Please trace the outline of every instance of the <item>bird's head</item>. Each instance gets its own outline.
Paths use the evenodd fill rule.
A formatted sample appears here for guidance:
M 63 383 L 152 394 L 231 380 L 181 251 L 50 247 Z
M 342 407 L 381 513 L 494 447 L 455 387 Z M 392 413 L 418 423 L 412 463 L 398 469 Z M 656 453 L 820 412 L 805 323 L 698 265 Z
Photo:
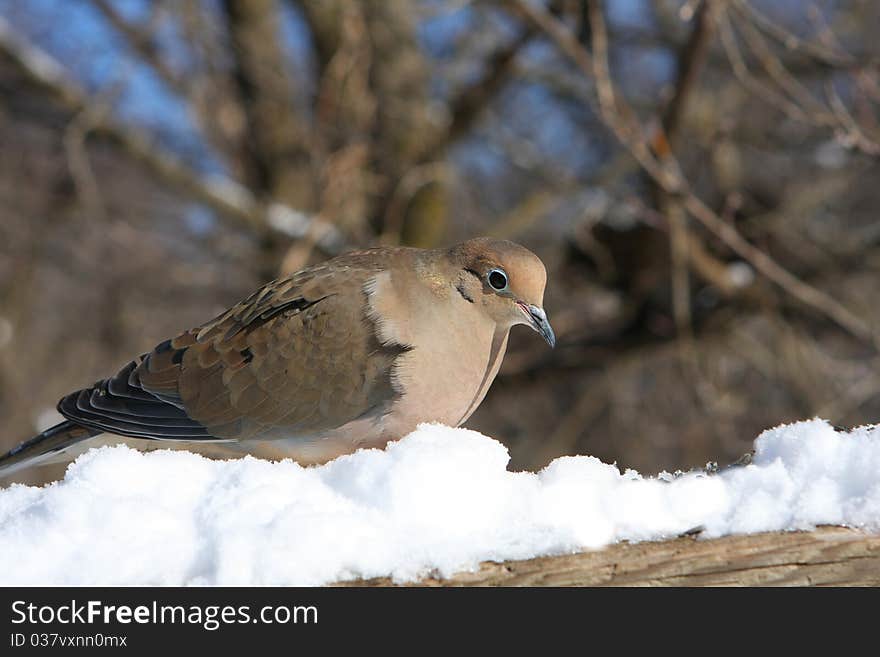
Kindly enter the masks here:
M 535 330 L 553 347 L 555 343 L 555 335 L 543 308 L 543 298 L 547 277 L 546 270 L 540 258 L 527 249 L 513 242 L 488 238 L 475 238 L 452 247 L 449 253 L 452 260 L 460 269 L 456 281 L 457 290 L 467 301 L 475 303 L 501 327 L 508 328 L 517 324 L 526 324 Z

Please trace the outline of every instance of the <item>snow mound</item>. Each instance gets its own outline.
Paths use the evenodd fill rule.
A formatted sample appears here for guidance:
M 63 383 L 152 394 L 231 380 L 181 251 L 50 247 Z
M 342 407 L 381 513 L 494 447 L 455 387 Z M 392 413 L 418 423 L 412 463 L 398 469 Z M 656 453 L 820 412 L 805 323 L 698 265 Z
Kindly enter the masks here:
M 596 548 L 621 540 L 658 540 L 703 526 L 705 536 L 777 530 L 809 529 L 821 524 L 841 524 L 880 532 L 880 428 L 863 427 L 844 434 L 819 419 L 766 430 L 756 441 L 753 464 L 710 475 L 693 473 L 646 478 L 587 456 L 558 458 L 539 473 L 507 471 L 508 453 L 503 444 L 473 431 L 425 424 L 384 450 L 364 450 L 309 469 L 290 461 L 268 462 L 252 458 L 216 462 L 187 452 L 158 451 L 144 454 L 121 446 L 91 450 L 72 464 L 62 481 L 40 488 L 15 485 L 0 491 L 0 585 L 77 584 L 230 584 L 318 585 L 346 579 L 389 575 L 400 582 L 433 573 L 447 576 L 489 560 L 519 559 Z

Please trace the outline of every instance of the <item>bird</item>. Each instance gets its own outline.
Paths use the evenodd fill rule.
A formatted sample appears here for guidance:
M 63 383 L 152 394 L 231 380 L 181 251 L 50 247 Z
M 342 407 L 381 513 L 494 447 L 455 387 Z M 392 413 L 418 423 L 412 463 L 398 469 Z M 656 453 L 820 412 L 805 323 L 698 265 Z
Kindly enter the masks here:
M 542 304 L 548 275 L 540 257 L 513 241 L 479 237 L 445 248 L 377 247 L 349 252 L 270 282 L 217 317 L 161 343 L 111 376 L 63 397 L 56 407 L 65 420 L 15 447 L 0 458 L 0 477 L 45 462 L 103 433 L 184 445 L 220 444 L 245 454 L 269 444 L 280 454 L 304 465 L 320 464 L 362 448 L 379 448 L 412 432 L 420 423 L 433 422 L 458 427 L 478 408 L 498 372 L 507 347 L 509 332 L 514 325 L 528 325 L 553 347 L 557 341 Z

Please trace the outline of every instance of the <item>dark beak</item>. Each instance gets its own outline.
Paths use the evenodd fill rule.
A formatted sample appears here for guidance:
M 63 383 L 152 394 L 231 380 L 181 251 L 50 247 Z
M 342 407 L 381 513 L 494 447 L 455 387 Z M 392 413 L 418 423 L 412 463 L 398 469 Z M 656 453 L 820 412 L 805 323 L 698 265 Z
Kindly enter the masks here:
M 524 313 L 529 317 L 531 327 L 544 338 L 551 348 L 555 347 L 556 339 L 554 332 L 543 309 L 534 305 L 519 302 L 519 304 Z

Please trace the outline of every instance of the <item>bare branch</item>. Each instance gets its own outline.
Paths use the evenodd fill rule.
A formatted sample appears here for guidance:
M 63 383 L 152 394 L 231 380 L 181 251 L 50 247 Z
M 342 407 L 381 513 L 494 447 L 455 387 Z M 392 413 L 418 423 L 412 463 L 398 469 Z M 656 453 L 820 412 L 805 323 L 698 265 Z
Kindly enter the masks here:
M 0 17 L 0 50 L 31 82 L 49 92 L 71 113 L 88 115 L 94 118 L 89 133 L 107 139 L 144 166 L 153 174 L 176 189 L 205 204 L 224 216 L 251 230 L 258 236 L 274 233 L 297 237 L 305 234 L 311 222 L 327 223 L 318 217 L 306 215 L 281 204 L 271 204 L 267 207 L 257 201 L 248 189 L 229 179 L 218 176 L 204 176 L 186 164 L 179 158 L 157 144 L 146 134 L 131 126 L 120 124 L 104 113 L 96 110 L 86 93 L 70 80 L 61 65 L 47 53 L 23 40 L 5 20 Z M 340 234 L 332 225 L 324 234 L 319 246 L 326 251 L 331 253 L 340 251 L 344 242 Z
M 99 123 L 109 114 L 111 106 L 110 94 L 102 95 L 92 107 L 84 109 L 71 120 L 64 132 L 63 142 L 67 158 L 68 166 L 81 202 L 85 205 L 88 212 L 102 221 L 107 219 L 106 209 L 101 195 L 101 191 L 90 160 L 86 142 L 89 135 L 95 127 Z
M 507 44 L 502 45 L 487 57 L 485 74 L 471 84 L 460 90 L 450 104 L 451 118 L 447 128 L 431 143 L 427 146 L 421 156 L 423 161 L 435 158 L 442 150 L 467 132 L 503 87 L 508 75 L 513 69 L 517 55 L 530 40 L 534 34 L 534 27 L 528 26 Z
M 673 95 L 665 110 L 662 123 L 666 137 L 670 144 L 674 143 L 687 100 L 694 87 L 707 58 L 716 27 L 715 5 L 704 1 L 698 8 L 694 21 L 694 27 L 678 58 L 678 76 Z
M 690 279 L 688 275 L 688 264 L 692 259 L 689 252 L 691 243 L 700 241 L 697 237 L 690 234 L 686 214 L 673 196 L 655 186 L 658 208 L 667 218 L 670 231 L 670 250 L 673 311 L 678 336 L 682 341 L 682 347 L 693 373 L 697 372 L 696 358 L 693 341 Z M 678 58 L 678 74 L 673 95 L 663 115 L 662 126 L 655 141 L 654 151 L 662 158 L 673 156 L 673 147 L 687 100 L 698 78 L 708 53 L 716 23 L 714 5 L 704 1 L 697 10 L 692 31 Z
M 819 124 L 827 120 L 825 116 L 826 110 L 800 81 L 795 78 L 775 55 L 765 40 L 754 26 L 746 21 L 740 25 L 743 36 L 758 60 L 770 76 L 782 90 L 788 93 L 791 98 L 809 114 L 815 116 L 814 120 Z
M 872 156 L 880 156 L 880 142 L 868 136 L 849 111 L 830 81 L 826 85 L 826 90 L 834 117 L 838 125 L 838 131 L 844 143 Z
M 313 208 L 315 200 L 315 185 L 310 164 L 309 128 L 299 121 L 291 82 L 292 78 L 280 39 L 280 10 L 275 0 L 224 0 L 222 6 L 230 41 L 238 100 L 246 118 L 246 129 L 239 144 L 241 161 L 244 165 L 244 181 L 257 195 L 283 199 L 300 207 Z
M 770 105 L 778 109 L 794 120 L 805 122 L 809 122 L 809 118 L 804 110 L 775 89 L 765 84 L 752 75 L 739 48 L 729 15 L 723 11 L 721 18 L 721 42 L 724 48 L 735 77 L 747 88 Z
M 871 327 L 832 297 L 802 281 L 778 264 L 767 254 L 744 239 L 732 224 L 728 224 L 688 189 L 672 156 L 661 164 L 651 152 L 628 106 L 615 95 L 607 60 L 608 45 L 603 12 L 598 2 L 590 2 L 590 12 L 594 49 L 593 58 L 589 55 L 566 27 L 542 9 L 536 8 L 521 0 L 512 0 L 516 11 L 540 27 L 583 72 L 595 78 L 603 120 L 612 132 L 661 188 L 668 193 L 677 196 L 683 205 L 697 220 L 758 271 L 802 303 L 821 313 L 855 336 L 876 347 L 880 345 Z
M 133 51 L 156 72 L 160 79 L 176 92 L 184 96 L 188 95 L 186 85 L 181 77 L 164 61 L 156 44 L 150 29 L 143 26 L 134 25 L 127 21 L 113 4 L 107 0 L 91 0 L 95 6 L 113 28 L 123 36 Z M 162 11 L 161 4 L 156 10 L 157 14 Z
M 765 16 L 750 3 L 745 0 L 733 0 L 730 5 L 734 10 L 747 17 L 756 26 L 783 45 L 786 49 L 803 53 L 816 61 L 835 68 L 854 68 L 860 65 L 858 60 L 848 53 L 833 49 L 823 44 L 805 40 L 787 30 Z
M 722 17 L 722 42 L 735 75 L 744 85 L 770 104 L 796 120 L 832 130 L 842 143 L 875 158 L 880 152 L 880 142 L 868 136 L 865 130 L 857 123 L 831 85 L 826 85 L 829 108 L 815 97 L 786 67 L 772 51 L 757 29 L 746 20 L 739 27 L 752 52 L 779 89 L 770 86 L 756 79 L 750 72 L 737 45 L 732 22 L 729 12 L 725 12 Z

